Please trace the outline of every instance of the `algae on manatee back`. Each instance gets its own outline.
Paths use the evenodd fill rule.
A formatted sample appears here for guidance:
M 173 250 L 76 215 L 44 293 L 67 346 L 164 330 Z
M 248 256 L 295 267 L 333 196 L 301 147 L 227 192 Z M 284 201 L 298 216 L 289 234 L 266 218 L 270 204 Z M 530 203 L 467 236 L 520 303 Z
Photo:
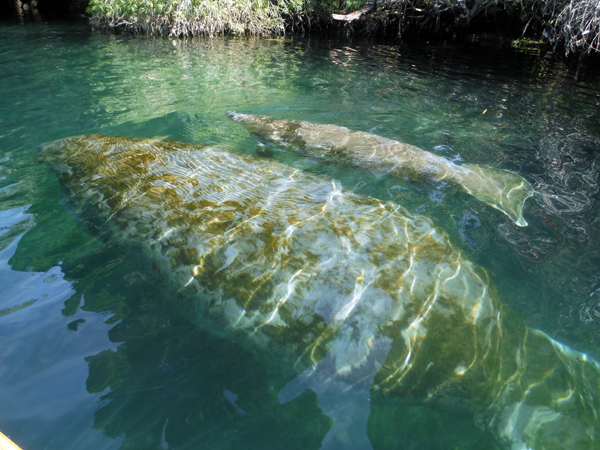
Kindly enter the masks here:
M 506 170 L 469 164 L 460 166 L 446 159 L 411 145 L 364 132 L 350 130 L 336 125 L 316 124 L 304 121 L 282 119 L 231 112 L 227 115 L 253 132 L 284 145 L 288 145 L 297 152 L 329 162 L 340 162 L 349 163 L 361 169 L 400 177 L 408 175 L 417 178 L 426 178 L 436 181 L 444 181 L 459 187 L 481 201 L 501 211 L 520 227 L 528 225 L 523 216 L 524 201 L 535 193 L 530 184 L 521 176 Z
M 371 395 L 408 398 L 431 403 L 447 397 L 462 398 L 501 444 L 509 448 L 567 448 L 577 450 L 598 448 L 595 437 L 600 430 L 600 366 L 593 360 L 530 328 L 497 298 L 486 273 L 451 244 L 447 235 L 424 217 L 411 215 L 400 206 L 343 190 L 334 181 L 266 159 L 181 143 L 94 135 L 70 138 L 43 145 L 39 154 L 56 172 L 70 200 L 102 239 L 139 247 L 140 256 L 184 315 L 210 333 L 239 342 L 290 381 L 279 393 L 280 402 L 290 401 L 308 388 L 316 393 L 320 408 L 335 421 L 323 444 L 336 448 L 348 448 L 339 436 L 350 436 L 364 447 L 370 445 L 365 429 Z

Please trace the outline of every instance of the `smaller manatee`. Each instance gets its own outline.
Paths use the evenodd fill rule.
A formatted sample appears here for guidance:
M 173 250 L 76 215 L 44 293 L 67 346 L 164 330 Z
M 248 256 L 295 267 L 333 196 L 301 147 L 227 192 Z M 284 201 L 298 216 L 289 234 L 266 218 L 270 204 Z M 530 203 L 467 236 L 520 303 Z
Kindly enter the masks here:
M 520 175 L 505 170 L 471 164 L 458 165 L 447 159 L 433 154 L 415 146 L 360 131 L 355 131 L 339 126 L 324 124 L 315 124 L 305 121 L 277 119 L 277 118 L 229 112 L 227 116 L 243 125 L 251 132 L 292 148 L 299 153 L 327 161 L 346 163 L 361 169 L 401 177 L 408 175 L 418 179 L 424 177 L 436 181 L 444 181 L 459 187 L 479 200 L 503 212 L 518 226 L 526 226 L 527 223 L 523 217 L 524 202 L 535 193 L 532 186 Z

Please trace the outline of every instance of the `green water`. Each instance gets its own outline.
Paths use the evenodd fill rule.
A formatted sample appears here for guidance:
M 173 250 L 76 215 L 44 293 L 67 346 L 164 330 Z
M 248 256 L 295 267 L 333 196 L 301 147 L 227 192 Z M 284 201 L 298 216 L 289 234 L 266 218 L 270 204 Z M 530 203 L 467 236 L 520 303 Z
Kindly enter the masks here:
M 527 179 L 538 192 L 525 206 L 526 228 L 516 227 L 505 215 L 444 184 L 419 183 L 327 165 L 273 148 L 274 159 L 336 179 L 347 189 L 401 204 L 412 213 L 425 215 L 445 230 L 470 259 L 487 269 L 503 301 L 521 314 L 529 325 L 598 359 L 600 355 L 600 283 L 598 179 L 600 168 L 600 82 L 588 69 L 573 83 L 574 73 L 558 61 L 524 53 L 502 53 L 495 50 L 442 47 L 409 48 L 397 45 L 310 38 L 289 40 L 178 40 L 113 36 L 72 25 L 0 26 L 0 419 L 0 429 L 25 449 L 199 449 L 270 448 L 319 449 L 332 421 L 318 408 L 316 395 L 309 391 L 289 403 L 280 404 L 275 387 L 277 378 L 237 344 L 207 335 L 182 317 L 143 270 L 133 250 L 103 245 L 69 212 L 56 177 L 32 158 L 37 145 L 66 136 L 94 133 L 140 137 L 160 137 L 221 146 L 234 151 L 255 153 L 258 139 L 225 115 L 229 110 L 340 125 L 407 142 L 450 159 L 513 170 Z M 404 400 L 372 400 L 368 428 L 369 439 L 374 449 L 494 449 L 493 438 L 477 425 L 468 409 L 451 403 L 434 408 Z

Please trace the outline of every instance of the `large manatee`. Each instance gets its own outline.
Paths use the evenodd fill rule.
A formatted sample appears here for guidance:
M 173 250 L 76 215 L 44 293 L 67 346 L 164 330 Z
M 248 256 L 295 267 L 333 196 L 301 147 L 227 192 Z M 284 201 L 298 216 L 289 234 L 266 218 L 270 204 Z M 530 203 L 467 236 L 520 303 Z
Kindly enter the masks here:
M 525 200 L 533 195 L 534 191 L 530 184 L 522 177 L 509 171 L 472 164 L 457 165 L 445 158 L 438 156 L 412 145 L 371 134 L 333 125 L 311 123 L 306 121 L 278 119 L 272 117 L 252 115 L 230 112 L 229 117 L 242 124 L 251 131 L 270 140 L 289 146 L 300 153 L 323 160 L 353 165 L 365 170 L 397 176 L 409 176 L 447 182 L 459 187 L 481 201 L 503 212 L 519 226 L 526 226 L 527 222 L 523 219 L 523 208 Z
M 413 216 L 398 205 L 345 191 L 336 182 L 265 159 L 182 143 L 94 135 L 68 138 L 43 145 L 39 154 L 59 177 L 69 199 L 90 227 L 102 238 L 134 246 L 174 303 L 188 318 L 207 331 L 241 343 L 290 382 L 278 394 L 283 403 L 312 388 L 324 413 L 334 419 L 322 448 L 370 448 L 366 427 L 371 396 L 402 397 L 435 405 L 441 399 L 461 399 L 506 449 L 597 449 L 600 426 L 600 367 L 595 361 L 526 326 L 520 318 L 498 300 L 484 270 L 469 261 L 449 240 L 447 235 L 424 217 Z

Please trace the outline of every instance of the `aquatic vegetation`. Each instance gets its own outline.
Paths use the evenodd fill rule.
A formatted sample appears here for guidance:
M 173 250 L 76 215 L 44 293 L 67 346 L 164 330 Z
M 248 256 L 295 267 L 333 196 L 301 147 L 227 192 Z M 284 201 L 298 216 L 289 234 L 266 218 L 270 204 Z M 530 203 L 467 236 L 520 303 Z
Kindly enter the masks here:
M 142 262 L 185 316 L 211 334 L 235 340 L 291 380 L 278 396 L 284 404 L 310 388 L 316 393 L 321 409 L 335 421 L 324 441 L 334 446 L 342 430 L 357 434 L 359 441 L 368 444 L 366 429 L 370 396 L 407 397 L 433 404 L 441 398 L 461 398 L 469 404 L 481 422 L 508 448 L 548 449 L 554 446 L 573 449 L 591 449 L 600 426 L 600 366 L 593 360 L 530 328 L 498 299 L 485 271 L 465 258 L 442 231 L 425 218 L 411 215 L 401 207 L 340 189 L 334 181 L 265 159 L 182 143 L 92 135 L 64 139 L 43 145 L 38 156 L 50 165 L 59 178 L 70 201 L 93 231 L 104 240 L 137 248 Z
M 349 164 L 364 170 L 401 177 L 408 175 L 418 179 L 422 178 L 445 182 L 458 186 L 471 195 L 504 213 L 519 226 L 527 226 L 523 216 L 524 201 L 533 195 L 534 191 L 530 184 L 521 176 L 505 170 L 470 164 L 460 166 L 445 158 L 433 154 L 414 146 L 371 134 L 333 125 L 314 124 L 306 121 L 287 120 L 232 112 L 229 117 L 242 124 L 251 131 L 270 140 L 287 146 L 300 153 L 334 163 Z
M 267 0 L 246 0 L 233 2 L 225 0 L 199 1 L 195 0 L 168 1 L 156 0 L 115 0 L 105 1 L 91 0 L 87 12 L 92 16 L 91 25 L 99 27 L 121 28 L 129 32 L 144 33 L 167 34 L 176 36 L 230 34 L 251 34 L 256 35 L 283 34 L 285 27 L 285 18 L 293 14 L 300 9 L 302 2 L 298 0 L 287 0 L 274 3 Z

